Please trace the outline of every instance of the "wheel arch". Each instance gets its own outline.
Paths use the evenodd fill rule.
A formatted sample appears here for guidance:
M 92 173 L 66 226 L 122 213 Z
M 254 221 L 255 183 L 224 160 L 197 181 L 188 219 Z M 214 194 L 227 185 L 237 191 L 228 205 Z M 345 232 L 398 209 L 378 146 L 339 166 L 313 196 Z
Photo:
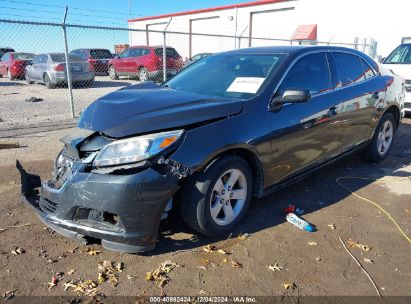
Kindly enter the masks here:
M 388 107 L 385 111 L 383 115 L 387 114 L 385 113 L 389 113 L 393 114 L 394 118 L 395 118 L 396 128 L 398 129 L 401 118 L 401 114 L 400 109 L 395 105 L 391 105 L 393 106 Z
M 263 190 L 264 180 L 263 167 L 261 162 L 255 151 L 250 148 L 242 146 L 233 146 L 217 152 L 211 156 L 202 164 L 196 170 L 205 170 L 215 162 L 225 156 L 233 155 L 238 156 L 244 159 L 248 164 L 252 172 L 253 180 L 253 196 L 261 197 Z

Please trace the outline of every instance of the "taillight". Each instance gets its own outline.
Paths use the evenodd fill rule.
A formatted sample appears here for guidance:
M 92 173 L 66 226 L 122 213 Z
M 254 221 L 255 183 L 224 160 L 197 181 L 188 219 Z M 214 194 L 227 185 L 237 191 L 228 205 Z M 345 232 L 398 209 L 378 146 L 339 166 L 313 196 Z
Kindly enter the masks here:
M 25 61 L 17 60 L 15 62 L 16 65 L 24 65 L 25 63 Z
M 54 66 L 54 70 L 57 71 L 64 71 L 65 69 L 64 65 L 62 64 L 58 64 Z
M 94 66 L 92 61 L 89 61 L 89 71 L 94 71 Z

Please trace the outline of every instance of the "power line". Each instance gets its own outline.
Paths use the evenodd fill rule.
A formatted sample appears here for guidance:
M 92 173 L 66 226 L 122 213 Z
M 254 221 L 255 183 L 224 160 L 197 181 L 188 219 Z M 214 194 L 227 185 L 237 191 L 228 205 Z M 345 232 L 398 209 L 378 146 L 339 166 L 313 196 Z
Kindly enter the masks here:
M 48 7 L 60 8 L 61 9 L 65 8 L 65 6 L 54 5 L 48 4 L 36 3 L 24 1 L 12 0 L 0 0 L 0 2 L 6 2 L 19 4 L 23 4 L 35 6 Z M 69 9 L 85 11 L 96 12 L 111 14 L 123 15 L 128 17 L 131 16 L 127 13 L 115 11 L 98 10 L 94 9 L 89 9 L 74 7 L 69 7 Z M 133 15 L 140 16 L 144 16 L 140 14 L 135 14 Z M 103 17 L 107 19 L 107 16 Z

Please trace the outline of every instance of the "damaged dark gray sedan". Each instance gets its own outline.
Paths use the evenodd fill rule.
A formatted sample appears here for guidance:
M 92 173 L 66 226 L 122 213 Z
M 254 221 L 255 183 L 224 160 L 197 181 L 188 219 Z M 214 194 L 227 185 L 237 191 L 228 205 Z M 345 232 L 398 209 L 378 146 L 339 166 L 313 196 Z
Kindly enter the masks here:
M 252 197 L 261 197 L 347 154 L 358 151 L 369 161 L 378 162 L 386 157 L 401 119 L 401 111 L 405 91 L 402 79 L 381 67 L 367 56 L 355 50 L 333 47 L 289 47 L 246 48 L 213 55 L 193 64 L 162 85 L 148 82 L 124 88 L 100 98 L 86 108 L 79 119 L 78 126 L 83 132 L 63 139 L 64 147 L 56 159 L 53 179 L 42 183 L 40 193 L 36 196 L 39 178 L 19 167 L 22 174 L 22 187 L 26 202 L 31 205 L 45 224 L 63 235 L 81 240 L 90 237 L 100 239 L 105 248 L 133 253 L 152 250 L 156 244 L 160 221 L 178 204 L 183 218 L 190 227 L 207 236 L 223 235 L 234 228 L 244 217 Z

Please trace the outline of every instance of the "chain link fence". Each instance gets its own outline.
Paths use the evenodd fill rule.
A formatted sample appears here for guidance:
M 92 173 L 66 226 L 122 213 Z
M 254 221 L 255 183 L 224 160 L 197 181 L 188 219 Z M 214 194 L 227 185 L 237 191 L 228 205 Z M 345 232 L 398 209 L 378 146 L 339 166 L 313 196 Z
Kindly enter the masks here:
M 74 122 L 84 108 L 96 99 L 121 88 L 143 81 L 149 80 L 160 82 L 173 75 L 187 65 L 196 54 L 212 53 L 248 47 L 284 45 L 296 45 L 296 41 L 282 39 L 191 33 L 149 30 L 140 30 L 125 28 L 89 26 L 67 24 L 19 21 L 0 19 L 0 130 L 10 130 L 29 127 Z M 357 49 L 375 57 L 377 42 L 354 39 L 352 43 L 317 42 L 318 45 L 338 45 Z

